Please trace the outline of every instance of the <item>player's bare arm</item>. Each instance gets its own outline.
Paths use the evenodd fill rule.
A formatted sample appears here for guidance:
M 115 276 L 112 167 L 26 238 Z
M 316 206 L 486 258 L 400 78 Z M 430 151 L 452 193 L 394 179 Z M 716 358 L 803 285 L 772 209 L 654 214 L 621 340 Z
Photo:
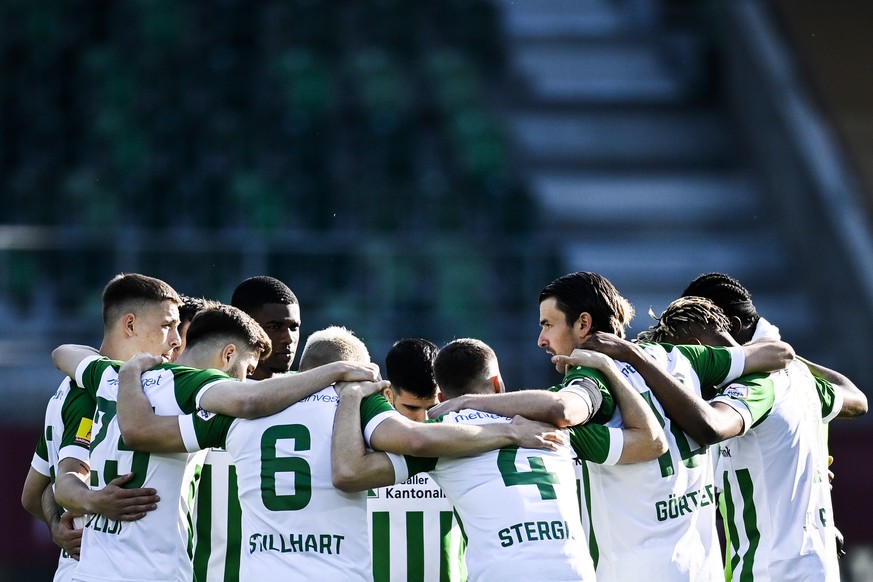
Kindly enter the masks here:
M 663 430 L 651 409 L 640 395 L 627 381 L 618 369 L 613 359 L 601 353 L 583 349 L 575 349 L 570 356 L 554 356 L 551 361 L 564 369 L 571 366 L 582 366 L 596 369 L 604 374 L 617 405 L 621 412 L 623 423 L 623 449 L 618 464 L 626 464 L 644 462 L 657 458 L 667 450 L 668 444 Z
M 582 344 L 631 365 L 644 379 L 663 407 L 668 416 L 685 432 L 700 444 L 710 445 L 741 434 L 744 427 L 742 416 L 733 408 L 723 403 L 709 403 L 687 389 L 684 385 L 665 370 L 638 345 L 611 334 L 596 332 Z M 777 357 L 780 352 L 784 354 L 782 346 L 765 346 L 758 353 L 760 358 L 752 362 L 759 364 L 773 362 L 766 359 L 768 353 Z M 778 342 L 767 342 L 773 344 Z
M 433 457 L 444 456 L 473 455 L 507 446 L 515 446 L 538 449 L 556 449 L 555 443 L 563 442 L 566 436 L 552 425 L 517 417 L 509 424 L 473 425 L 453 425 L 416 423 L 399 414 L 381 422 L 370 439 L 374 449 L 404 455 Z M 395 476 L 393 465 L 387 455 L 368 452 L 364 444 L 360 422 L 360 402 L 368 392 L 356 387 L 344 387 L 341 392 L 340 403 L 335 420 L 334 439 L 332 446 L 333 477 L 335 486 L 346 491 L 356 491 L 393 484 Z
M 573 392 L 563 391 L 554 392 L 543 390 L 524 390 L 516 392 L 493 394 L 470 394 L 451 399 L 439 404 L 428 411 L 428 417 L 433 418 L 452 412 L 468 409 L 478 410 L 508 417 L 522 415 L 526 418 L 550 424 L 560 428 L 574 426 L 581 424 L 588 420 L 592 414 L 591 405 L 585 398 Z
M 531 421 L 527 422 L 520 421 L 507 424 L 501 423 L 481 425 L 450 425 L 438 423 L 417 423 L 398 414 L 383 421 L 374 431 L 370 440 L 374 449 L 405 455 L 429 457 L 473 455 L 507 446 L 515 446 L 538 449 L 556 449 L 555 443 L 562 442 L 566 436 L 552 424 Z
M 742 349 L 745 360 L 743 374 L 772 372 L 783 369 L 788 366 L 795 357 L 795 353 L 792 347 L 785 342 L 777 340 L 770 340 L 766 341 L 758 341 L 743 345 Z
M 200 408 L 215 413 L 241 418 L 257 418 L 278 412 L 336 382 L 368 382 L 381 380 L 377 364 L 348 362 L 342 361 L 328 364 L 298 374 L 277 376 L 245 385 L 235 381 L 221 382 L 213 385 L 205 391 L 199 402 Z
M 68 457 L 59 461 L 55 495 L 57 503 L 77 515 L 97 513 L 117 521 L 135 521 L 144 517 L 150 511 L 155 510 L 160 499 L 153 488 L 140 488 L 128 489 L 123 486 L 134 478 L 134 474 L 130 473 L 117 477 L 100 490 L 91 490 L 88 484 L 90 480 L 90 466 L 77 459 Z
M 797 359 L 804 363 L 809 369 L 814 376 L 822 378 L 830 383 L 841 391 L 843 396 L 843 403 L 838 418 L 855 418 L 863 415 L 867 413 L 868 409 L 867 397 L 850 379 L 836 371 L 810 361 L 797 355 Z
M 141 378 L 143 372 L 161 363 L 163 358 L 150 354 L 137 354 L 122 366 L 119 371 L 119 378 L 117 408 L 117 417 L 123 440 L 126 445 L 136 450 L 151 452 L 186 452 L 177 416 L 157 416 L 143 390 Z
M 41 474 L 31 467 L 26 477 L 22 492 L 22 506 L 35 517 L 46 524 L 52 537 L 53 542 L 73 557 L 78 559 L 82 533 L 81 530 L 74 530 L 70 521 L 69 527 L 65 527 L 59 512 L 49 477 Z
M 334 487 L 346 492 L 351 492 L 380 487 L 395 483 L 395 473 L 393 465 L 386 452 L 368 451 L 364 443 L 360 418 L 360 405 L 364 398 L 379 391 L 379 386 L 385 387 L 388 383 L 340 383 L 335 386 L 340 398 L 334 422 L 331 447 L 332 479 Z
M 49 477 L 41 474 L 32 467 L 30 467 L 22 489 L 21 503 L 24 508 L 35 517 L 50 526 L 50 521 L 43 510 L 42 499 L 44 492 L 51 489 L 51 482 Z M 56 507 L 54 513 L 57 519 L 57 511 Z
M 80 363 L 86 358 L 99 354 L 98 350 L 90 346 L 71 344 L 66 344 L 56 347 L 52 354 L 52 358 L 55 365 L 60 371 L 72 378 L 76 378 L 76 371 Z

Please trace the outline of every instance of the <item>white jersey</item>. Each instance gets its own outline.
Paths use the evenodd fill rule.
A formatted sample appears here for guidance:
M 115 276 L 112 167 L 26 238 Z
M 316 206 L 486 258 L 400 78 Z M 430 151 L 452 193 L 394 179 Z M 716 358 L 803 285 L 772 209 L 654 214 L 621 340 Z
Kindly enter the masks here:
M 786 370 L 767 375 L 757 374 L 744 377 L 729 385 L 713 400 L 731 406 L 744 417 L 744 433 L 721 443 L 716 479 L 723 491 L 725 521 L 731 543 L 726 566 L 729 579 L 758 582 L 773 581 L 839 582 L 839 574 L 824 442 L 821 425 L 836 416 L 842 407 L 841 393 L 825 380 L 813 378 L 806 366 L 794 361 Z
M 366 492 L 345 493 L 333 487 L 330 450 L 334 418 L 339 399 L 333 387 L 328 387 L 274 415 L 254 420 L 231 419 L 227 417 L 205 413 L 180 418 L 180 426 L 187 448 L 193 450 L 207 446 L 224 446 L 233 458 L 237 469 L 239 493 L 242 508 L 243 554 L 241 580 L 299 579 L 304 580 L 372 580 L 366 510 Z M 397 413 L 381 395 L 374 395 L 363 401 L 361 411 L 366 440 L 379 423 Z
M 80 562 L 74 580 L 105 582 L 190 582 L 194 574 L 188 553 L 190 536 L 188 525 L 195 457 L 191 453 L 160 454 L 129 450 L 123 445 L 116 415 L 119 363 L 94 356 L 83 361 L 77 370 L 76 382 L 95 397 L 97 404 L 91 447 L 92 488 L 101 488 L 120 475 L 133 472 L 135 477 L 126 487 L 151 487 L 157 490 L 162 499 L 144 519 L 132 522 L 115 521 L 98 514 L 90 516 L 85 525 Z M 216 370 L 206 371 L 169 364 L 165 364 L 142 374 L 143 388 L 157 414 L 173 416 L 195 412 L 197 399 L 212 383 L 231 380 L 228 376 Z
M 235 582 L 239 580 L 241 564 L 241 514 L 236 467 L 230 454 L 223 449 L 215 447 L 208 450 L 199 476 L 194 504 L 194 545 L 193 562 L 197 582 Z
M 455 506 L 468 540 L 466 558 L 470 579 L 478 581 L 536 580 L 563 581 L 595 580 L 593 565 L 585 545 L 576 493 L 572 448 L 565 444 L 556 451 L 524 449 L 509 447 L 473 456 L 432 459 L 405 458 L 412 471 L 426 470 L 443 489 Z M 464 410 L 438 418 L 442 423 L 483 424 L 511 421 L 502 416 L 471 410 Z
M 92 423 L 95 407 L 94 399 L 88 394 L 80 389 L 67 377 L 61 383 L 56 392 L 49 401 L 46 409 L 43 432 L 38 443 L 31 465 L 39 473 L 50 478 L 54 490 L 59 462 L 67 457 L 76 459 L 88 465 L 89 460 L 88 450 L 90 444 Z M 59 557 L 58 566 L 53 579 L 54 582 L 66 582 L 70 580 L 78 562 L 62 550 Z
M 722 578 L 720 550 L 715 528 L 715 496 L 712 455 L 673 424 L 640 375 L 628 364 L 617 362 L 619 369 L 632 386 L 647 400 L 664 428 L 668 443 L 668 451 L 654 461 L 625 465 L 609 465 L 586 462 L 580 469 L 580 486 L 587 515 L 583 522 L 589 532 L 589 543 L 599 581 L 645 580 L 649 582 L 703 581 L 708 582 Z M 741 349 L 643 344 L 645 351 L 697 395 L 701 395 L 701 385 L 716 385 L 737 377 L 743 368 L 744 362 Z M 617 428 L 624 427 L 618 409 L 606 426 Z
M 372 544 L 373 582 L 383 582 L 407 580 L 411 582 L 464 582 L 467 578 L 464 556 L 464 540 L 451 503 L 438 485 L 425 472 L 413 476 L 403 483 L 368 491 L 367 508 Z

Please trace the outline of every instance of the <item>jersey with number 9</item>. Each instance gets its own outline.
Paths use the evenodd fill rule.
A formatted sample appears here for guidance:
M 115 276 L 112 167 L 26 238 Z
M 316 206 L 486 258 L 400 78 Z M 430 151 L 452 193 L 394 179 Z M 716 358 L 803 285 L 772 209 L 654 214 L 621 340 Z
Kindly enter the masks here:
M 168 454 L 153 454 L 132 450 L 124 445 L 117 419 L 118 370 L 122 363 L 95 356 L 82 361 L 77 371 L 77 383 L 93 395 L 97 403 L 90 450 L 91 472 L 91 488 L 100 489 L 117 477 L 133 471 L 134 476 L 125 488 L 152 487 L 160 493 L 161 501 L 145 519 L 132 522 L 118 522 L 99 515 L 89 515 L 85 523 L 80 563 L 76 571 L 76 578 L 85 580 L 118 581 L 138 580 L 189 581 L 194 573 L 187 552 L 189 536 L 187 515 L 189 511 L 189 488 L 194 475 L 194 458 L 190 453 Z M 143 387 L 157 414 L 175 416 L 194 412 L 196 399 L 211 383 L 229 380 L 228 376 L 216 370 L 207 371 L 168 364 L 164 364 L 143 374 Z

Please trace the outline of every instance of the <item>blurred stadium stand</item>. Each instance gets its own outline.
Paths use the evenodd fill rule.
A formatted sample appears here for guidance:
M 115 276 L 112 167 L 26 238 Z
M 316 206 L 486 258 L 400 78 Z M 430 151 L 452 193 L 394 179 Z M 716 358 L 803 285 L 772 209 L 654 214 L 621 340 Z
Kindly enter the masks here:
M 8 420 L 0 433 L 11 447 L 13 476 L 2 485 L 5 543 L 0 544 L 0 580 L 35 580 L 50 570 L 56 554 L 42 527 L 23 513 L 17 501 L 47 400 L 61 378 L 50 364 L 50 349 L 59 342 L 99 343 L 101 287 L 118 271 L 137 271 L 164 278 L 183 293 L 226 300 L 242 278 L 267 273 L 286 281 L 302 301 L 304 335 L 328 324 L 345 324 L 366 340 L 377 362 L 399 337 L 424 336 L 441 343 L 463 336 L 480 337 L 496 348 L 509 386 L 546 386 L 557 379 L 536 344 L 538 292 L 547 281 L 570 270 L 593 270 L 608 276 L 638 307 L 633 332 L 649 326 L 648 308 L 659 312 L 698 274 L 719 269 L 735 275 L 751 289 L 761 312 L 780 327 L 799 352 L 850 374 L 863 389 L 873 377 L 864 360 L 871 343 L 873 292 L 867 214 L 858 208 L 859 186 L 819 107 L 767 2 L 667 0 L 293 0 L 178 2 L 167 0 L 0 0 L 0 189 L 5 208 L 0 223 L 0 409 Z M 853 521 L 848 500 L 861 498 L 865 481 L 849 464 L 870 452 L 857 435 L 870 435 L 870 420 L 862 420 L 852 429 L 831 430 L 838 480 L 834 493 L 838 521 L 849 541 L 873 543 L 867 523 Z

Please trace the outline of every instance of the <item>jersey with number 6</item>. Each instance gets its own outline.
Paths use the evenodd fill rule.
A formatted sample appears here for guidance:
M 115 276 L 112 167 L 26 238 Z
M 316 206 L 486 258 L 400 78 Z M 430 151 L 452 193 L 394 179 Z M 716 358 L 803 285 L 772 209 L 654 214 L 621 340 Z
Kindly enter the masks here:
M 179 418 L 180 428 L 188 451 L 217 445 L 224 447 L 233 458 L 237 469 L 239 495 L 242 508 L 243 552 L 241 580 L 372 580 L 366 512 L 366 492 L 345 493 L 333 487 L 330 450 L 334 419 L 339 399 L 333 387 L 328 387 L 272 416 L 251 420 L 236 419 L 204 413 Z M 382 420 L 398 414 L 381 395 L 373 395 L 362 401 L 361 412 L 365 441 Z
M 405 458 L 411 473 L 426 471 L 442 488 L 455 506 L 468 541 L 466 558 L 470 579 L 479 581 L 534 580 L 562 581 L 595 580 L 592 561 L 588 553 L 580 520 L 571 447 L 567 444 L 554 451 L 509 447 L 469 457 L 448 457 L 437 459 Z M 503 416 L 472 410 L 463 410 L 437 418 L 439 422 L 457 424 L 485 424 L 511 421 Z M 608 450 L 608 429 L 600 425 L 581 427 L 583 432 L 603 433 L 602 437 L 591 441 L 600 443 L 599 447 Z
M 669 450 L 656 460 L 628 465 L 608 465 L 586 462 L 581 466 L 580 485 L 583 492 L 589 530 L 589 544 L 596 567 L 598 581 L 646 580 L 650 582 L 671 582 L 678 580 L 710 582 L 721 577 L 721 559 L 715 527 L 715 493 L 712 461 L 707 448 L 699 445 L 673 424 L 642 378 L 632 366 L 618 361 L 619 369 L 631 385 L 648 401 L 664 429 Z M 643 344 L 644 351 L 696 395 L 701 395 L 701 386 L 717 385 L 737 377 L 743 368 L 744 360 L 740 348 Z M 624 427 L 618 409 L 606 426 L 617 428 Z
M 92 423 L 95 407 L 94 399 L 87 393 L 79 389 L 68 376 L 62 382 L 48 403 L 45 415 L 44 430 L 39 440 L 31 465 L 39 473 L 50 478 L 53 488 L 55 484 L 59 462 L 66 458 L 75 458 L 87 465 Z M 69 581 L 78 562 L 62 550 L 59 559 L 53 582 L 64 582 Z
M 714 400 L 733 407 L 744 418 L 744 433 L 720 443 L 716 480 L 723 493 L 725 523 L 730 539 L 727 564 L 732 580 L 745 581 L 793 580 L 811 582 L 839 582 L 839 575 L 822 422 L 828 422 L 840 412 L 842 394 L 825 380 L 813 377 L 805 365 L 795 361 L 785 370 L 773 373 L 744 376 L 726 386 Z
M 156 454 L 130 450 L 123 444 L 117 418 L 118 370 L 122 363 L 95 356 L 84 360 L 77 369 L 76 382 L 95 398 L 97 405 L 91 445 L 91 487 L 100 489 L 118 476 L 133 472 L 135 477 L 125 487 L 153 487 L 161 497 L 156 509 L 140 520 L 132 522 L 118 522 L 97 514 L 88 517 L 83 535 L 81 559 L 73 579 L 98 582 L 118 581 L 191 582 L 193 571 L 188 553 L 190 536 L 188 521 L 190 505 L 190 487 L 194 472 L 193 455 L 188 453 L 174 454 Z M 194 413 L 199 396 L 213 383 L 231 380 L 227 375 L 217 370 L 200 370 L 172 364 L 164 364 L 142 374 L 143 388 L 157 415 L 175 415 Z

